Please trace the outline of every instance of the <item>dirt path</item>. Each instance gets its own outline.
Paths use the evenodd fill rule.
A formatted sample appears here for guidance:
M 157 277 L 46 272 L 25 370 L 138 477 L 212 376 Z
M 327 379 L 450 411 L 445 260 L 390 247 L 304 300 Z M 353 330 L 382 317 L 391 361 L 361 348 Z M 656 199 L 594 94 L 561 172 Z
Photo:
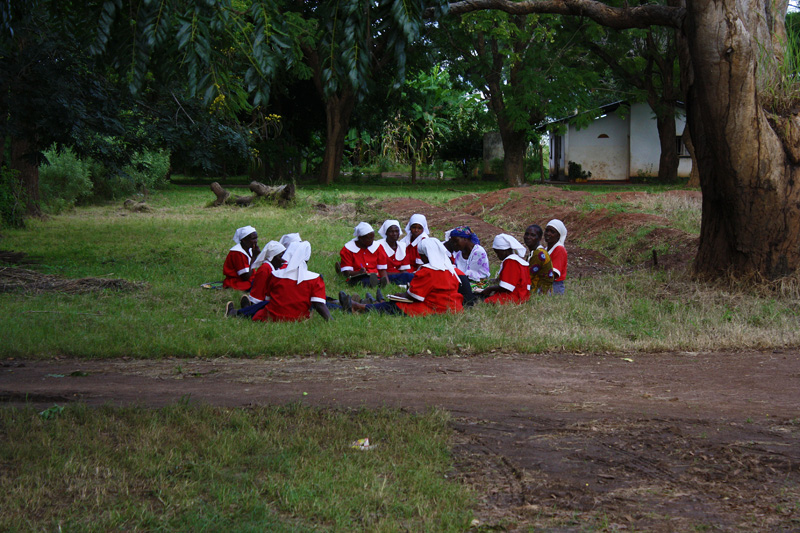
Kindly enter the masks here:
M 3 361 L 0 367 L 0 399 L 14 405 L 29 401 L 42 406 L 70 401 L 161 406 L 185 397 L 225 407 L 300 402 L 326 407 L 351 408 L 385 406 L 419 410 L 435 406 L 449 410 L 454 416 L 456 473 L 463 481 L 474 485 L 481 498 L 477 514 L 482 526 L 513 530 L 539 527 L 549 531 L 582 531 L 589 527 L 605 530 L 692 531 L 707 528 L 746 531 L 800 531 L 800 353 L 796 349 L 776 352 L 613 354 L 603 356 L 494 354 L 486 357 L 321 359 L 295 358 L 272 360 L 217 360 Z

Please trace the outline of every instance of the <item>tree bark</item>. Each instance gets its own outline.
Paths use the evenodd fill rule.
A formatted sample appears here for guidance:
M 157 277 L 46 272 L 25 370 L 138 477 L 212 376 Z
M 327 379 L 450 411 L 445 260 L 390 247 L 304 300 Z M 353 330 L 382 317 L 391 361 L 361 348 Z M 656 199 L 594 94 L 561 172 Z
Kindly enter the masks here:
M 678 172 L 679 158 L 677 150 L 675 116 L 675 112 L 674 107 L 670 107 L 670 110 L 656 116 L 656 121 L 660 144 L 660 154 L 658 174 L 658 180 L 662 182 L 670 182 L 676 180 Z
M 330 185 L 339 174 L 342 162 L 345 138 L 349 127 L 349 123 L 355 103 L 355 95 L 353 90 L 349 87 L 342 90 L 340 94 L 328 97 L 325 101 L 326 115 L 326 141 L 325 150 L 319 176 L 320 183 Z
M 782 35 L 785 10 L 772 11 L 770 2 L 753 0 L 738 3 L 734 0 L 710 2 L 688 0 L 687 15 L 681 40 L 684 80 L 687 96 L 687 120 L 695 150 L 703 200 L 700 242 L 695 265 L 696 275 L 703 277 L 718 277 L 727 273 L 741 276 L 756 275 L 774 278 L 794 272 L 800 267 L 800 174 L 797 163 L 788 156 L 797 147 L 785 142 L 773 127 L 774 123 L 797 120 L 790 117 L 770 117 L 761 105 L 757 76 L 759 61 L 768 61 L 779 55 L 773 39 Z
M 524 184 L 525 180 L 524 169 L 524 157 L 528 143 L 527 138 L 524 132 L 515 131 L 503 121 L 498 121 L 501 137 L 503 141 L 504 157 L 503 169 L 506 182 L 510 187 L 518 187 Z
M 12 139 L 11 147 L 10 168 L 18 172 L 17 178 L 22 184 L 25 195 L 25 202 L 28 215 L 33 216 L 37 216 L 41 215 L 39 190 L 39 170 L 34 158 L 35 151 L 31 144 L 27 139 L 19 138 Z

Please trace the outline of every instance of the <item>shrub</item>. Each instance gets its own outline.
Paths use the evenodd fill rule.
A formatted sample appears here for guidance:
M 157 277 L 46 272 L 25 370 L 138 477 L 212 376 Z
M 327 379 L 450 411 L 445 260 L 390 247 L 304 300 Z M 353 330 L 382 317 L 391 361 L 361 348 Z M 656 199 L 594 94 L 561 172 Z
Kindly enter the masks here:
M 579 163 L 572 161 L 568 161 L 568 174 L 570 181 L 584 181 L 590 178 L 592 174 L 590 171 L 584 171 L 582 167 Z
M 39 176 L 40 198 L 42 206 L 46 211 L 57 213 L 72 207 L 82 199 L 87 198 L 92 194 L 93 185 L 90 175 L 90 164 L 82 160 L 75 155 L 71 148 L 59 150 L 54 146 L 43 152 L 47 162 L 39 167 Z
M 170 158 L 169 153 L 165 150 L 154 151 L 146 150 L 145 151 L 134 154 L 129 165 L 126 165 L 123 169 L 123 177 L 127 177 L 131 181 L 133 188 L 137 190 L 146 189 L 156 189 L 165 187 L 168 181 L 168 176 L 170 164 Z

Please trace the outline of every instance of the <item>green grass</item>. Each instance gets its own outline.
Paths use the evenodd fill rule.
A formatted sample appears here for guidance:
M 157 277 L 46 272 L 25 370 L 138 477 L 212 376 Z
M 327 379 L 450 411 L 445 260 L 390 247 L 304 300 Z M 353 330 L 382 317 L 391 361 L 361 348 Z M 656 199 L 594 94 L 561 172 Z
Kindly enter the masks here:
M 3 231 L 2 249 L 23 251 L 42 259 L 36 270 L 69 278 L 108 277 L 148 283 L 145 290 L 127 292 L 105 291 L 89 294 L 0 294 L 0 327 L 4 333 L 0 356 L 42 358 L 61 356 L 100 358 L 127 356 L 142 358 L 179 357 L 250 357 L 295 354 L 334 355 L 366 355 L 482 353 L 491 350 L 530 352 L 575 351 L 765 348 L 799 344 L 797 291 L 789 288 L 786 296 L 766 291 L 755 292 L 691 281 L 687 272 L 643 272 L 568 280 L 566 298 L 535 298 L 525 306 L 479 306 L 457 315 L 417 318 L 334 314 L 329 324 L 316 315 L 306 323 L 276 324 L 222 319 L 222 310 L 227 299 L 238 299 L 237 292 L 200 289 L 200 283 L 221 279 L 221 267 L 235 228 L 251 223 L 258 229 L 261 243 L 295 230 L 312 243 L 311 270 L 323 273 L 331 297 L 348 288 L 331 268 L 342 245 L 352 237 L 352 226 L 361 219 L 377 224 L 387 215 L 371 208 L 373 192 L 343 188 L 299 190 L 297 204 L 286 209 L 266 205 L 250 208 L 204 208 L 211 192 L 197 188 L 168 190 L 149 199 L 154 212 L 132 214 L 115 205 L 81 208 L 67 214 L 30 222 L 28 229 Z M 419 198 L 440 204 L 465 192 L 442 189 L 418 192 Z M 620 235 L 611 233 L 606 236 L 604 246 L 630 246 L 640 234 Z M 319 212 L 314 205 L 325 200 L 343 209 Z M 386 189 L 382 197 L 403 194 Z
M 108 531 L 113 530 L 228 531 L 464 531 L 471 520 L 472 497 L 462 485 L 447 478 L 452 466 L 448 449 L 448 418 L 441 410 L 413 416 L 389 410 L 350 412 L 320 410 L 298 405 L 244 409 L 224 409 L 186 403 L 155 410 L 140 408 L 89 408 L 81 404 L 68 405 L 61 414 L 48 420 L 32 409 L 0 409 L 0 531 Z M 376 447 L 370 450 L 352 449 L 351 442 L 367 436 Z

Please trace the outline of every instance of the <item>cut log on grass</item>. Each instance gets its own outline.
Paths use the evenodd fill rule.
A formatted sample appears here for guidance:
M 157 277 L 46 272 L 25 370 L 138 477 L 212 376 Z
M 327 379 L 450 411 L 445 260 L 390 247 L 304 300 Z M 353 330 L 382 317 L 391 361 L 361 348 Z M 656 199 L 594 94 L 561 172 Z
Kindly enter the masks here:
M 275 201 L 280 205 L 284 205 L 293 200 L 295 196 L 295 188 L 294 184 L 283 185 L 279 186 L 268 186 L 260 182 L 254 181 L 249 184 L 249 189 L 255 193 L 253 196 L 235 196 L 225 189 L 217 182 L 213 182 L 210 187 L 217 197 L 211 206 L 230 205 L 248 206 L 257 198 L 264 198 Z

